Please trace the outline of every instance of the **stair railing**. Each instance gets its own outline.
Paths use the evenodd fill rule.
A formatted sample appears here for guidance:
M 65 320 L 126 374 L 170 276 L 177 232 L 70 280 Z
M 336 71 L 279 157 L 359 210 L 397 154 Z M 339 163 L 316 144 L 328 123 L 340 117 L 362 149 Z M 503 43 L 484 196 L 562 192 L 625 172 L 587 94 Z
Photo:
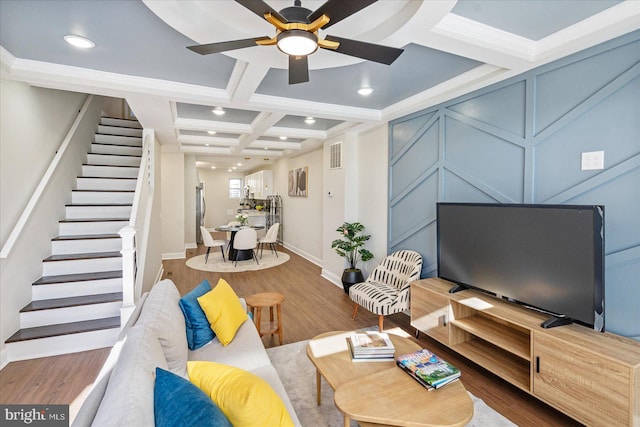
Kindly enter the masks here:
M 144 277 L 140 272 L 144 272 L 146 250 L 152 211 L 154 188 L 154 160 L 155 134 L 153 130 L 143 129 L 142 157 L 138 173 L 137 181 L 129 224 L 119 231 L 122 241 L 122 251 L 123 304 L 121 308 L 121 328 L 125 325 L 130 317 L 140 296 Z

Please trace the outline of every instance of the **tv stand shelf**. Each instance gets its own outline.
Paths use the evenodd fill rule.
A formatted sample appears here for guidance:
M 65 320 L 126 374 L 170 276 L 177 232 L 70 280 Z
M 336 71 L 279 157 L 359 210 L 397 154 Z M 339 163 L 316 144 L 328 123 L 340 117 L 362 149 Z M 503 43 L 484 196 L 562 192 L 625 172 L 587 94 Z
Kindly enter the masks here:
M 411 323 L 414 327 L 514 385 L 584 424 L 598 426 L 640 426 L 640 342 L 607 333 L 596 332 L 586 327 L 572 324 L 544 330 L 540 325 L 549 317 L 513 303 L 473 290 L 465 290 L 450 294 L 453 283 L 440 279 L 432 278 L 413 282 L 411 286 Z

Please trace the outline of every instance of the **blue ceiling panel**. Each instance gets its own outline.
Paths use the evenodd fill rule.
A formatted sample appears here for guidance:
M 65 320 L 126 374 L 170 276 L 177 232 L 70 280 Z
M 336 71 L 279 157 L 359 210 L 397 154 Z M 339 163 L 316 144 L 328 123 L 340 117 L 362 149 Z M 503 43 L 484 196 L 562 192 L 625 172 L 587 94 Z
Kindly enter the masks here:
M 559 0 L 549 1 L 535 0 L 459 0 L 452 10 L 454 14 L 536 41 L 603 11 L 621 2 L 623 0 L 595 0 L 591 1 Z

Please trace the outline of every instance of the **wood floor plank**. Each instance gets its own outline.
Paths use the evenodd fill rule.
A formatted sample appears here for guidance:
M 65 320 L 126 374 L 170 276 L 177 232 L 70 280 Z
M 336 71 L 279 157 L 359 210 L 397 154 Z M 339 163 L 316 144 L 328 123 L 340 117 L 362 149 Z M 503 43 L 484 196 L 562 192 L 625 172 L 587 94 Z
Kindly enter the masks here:
M 185 260 L 168 260 L 163 262 L 165 278 L 173 279 L 182 295 L 197 286 L 205 278 L 214 286 L 221 277 L 226 279 L 240 297 L 260 292 L 280 292 L 287 298 L 282 305 L 284 344 L 308 339 L 327 331 L 363 328 L 377 324 L 377 316 L 360 309 L 355 320 L 351 320 L 353 304 L 341 288 L 321 277 L 321 268 L 278 245 L 278 250 L 288 253 L 291 258 L 287 263 L 270 269 L 237 273 L 214 273 L 199 271 L 186 267 Z M 107 356 L 101 349 L 95 351 L 48 358 L 46 364 L 57 367 L 46 371 L 47 379 L 46 384 L 38 379 L 44 359 L 11 363 L 0 372 L 0 403 L 69 403 L 97 374 Z M 439 354 L 461 369 L 463 383 L 468 390 L 519 426 L 578 426 L 579 424 L 438 343 L 420 333 L 419 344 Z M 412 336 L 414 332 L 407 315 L 400 313 L 385 317 L 385 329 L 400 327 Z M 206 249 L 202 246 L 187 251 L 187 259 L 205 253 Z M 266 336 L 262 339 L 266 347 L 278 345 L 278 337 Z M 67 361 L 75 359 L 82 370 L 74 369 L 74 364 L 66 365 Z M 214 234 L 214 238 L 224 239 L 224 233 Z

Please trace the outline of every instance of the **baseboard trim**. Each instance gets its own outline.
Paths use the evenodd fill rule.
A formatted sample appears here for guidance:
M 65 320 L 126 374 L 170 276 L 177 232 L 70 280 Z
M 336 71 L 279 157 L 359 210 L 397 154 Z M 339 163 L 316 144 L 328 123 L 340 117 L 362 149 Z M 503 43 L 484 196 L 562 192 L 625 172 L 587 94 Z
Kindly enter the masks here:
M 182 252 L 168 253 L 163 253 L 162 256 L 162 260 L 179 259 L 185 259 L 186 257 L 186 251 Z
M 296 247 L 290 245 L 283 241 L 282 246 L 283 246 L 287 249 L 306 259 L 307 260 L 320 267 L 322 267 L 323 263 L 323 261 L 312 255 Z

